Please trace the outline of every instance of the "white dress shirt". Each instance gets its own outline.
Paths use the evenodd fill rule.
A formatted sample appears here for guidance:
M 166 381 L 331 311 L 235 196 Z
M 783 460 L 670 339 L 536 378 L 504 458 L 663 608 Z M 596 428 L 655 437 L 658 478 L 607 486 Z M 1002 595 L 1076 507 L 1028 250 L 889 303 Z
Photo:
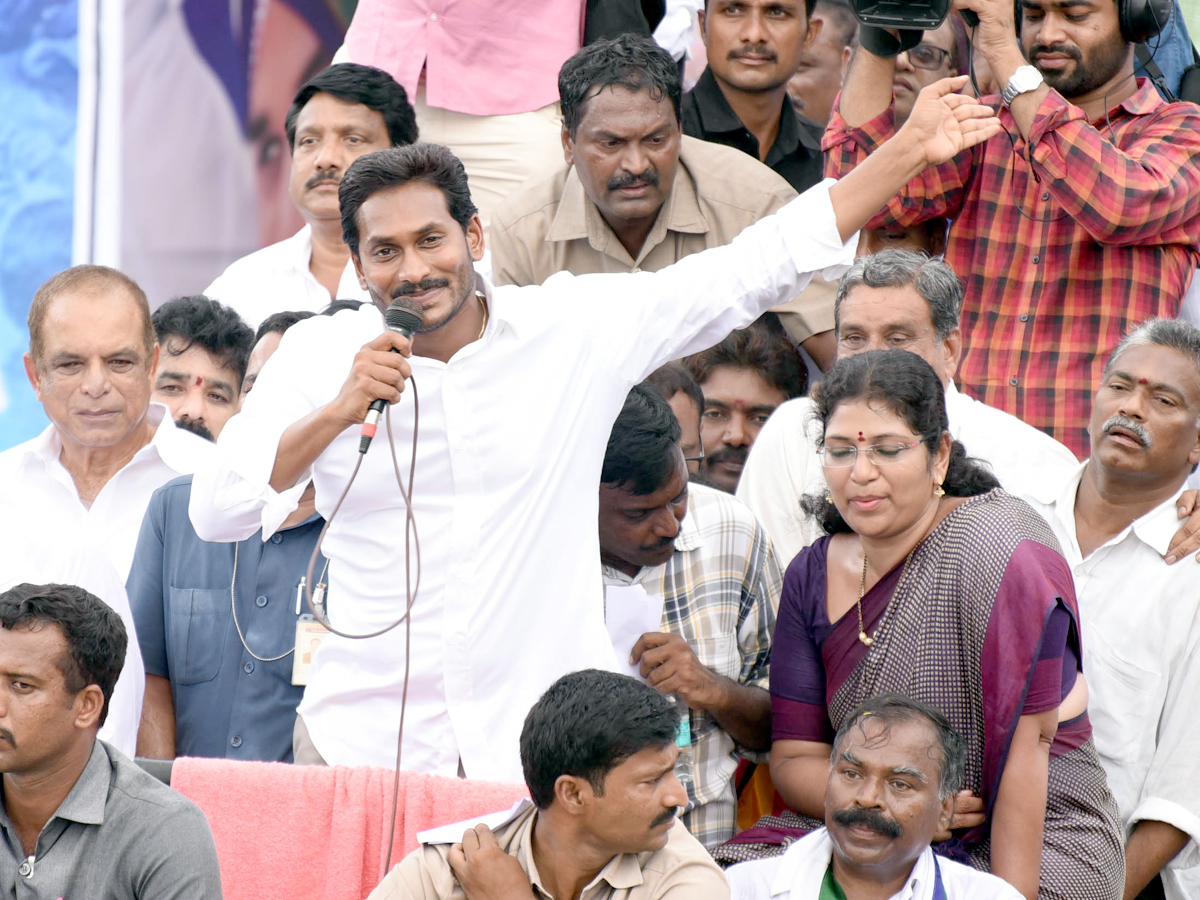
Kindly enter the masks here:
M 352 260 L 348 260 L 340 279 L 336 297 L 331 298 L 327 289 L 319 283 L 311 271 L 312 239 L 311 227 L 306 225 L 292 237 L 268 246 L 233 262 L 204 291 L 205 295 L 233 308 L 255 330 L 265 318 L 275 313 L 287 311 L 305 311 L 318 312 L 335 299 L 370 301 L 369 295 L 360 285 Z
M 1171 566 L 1162 557 L 1179 525 L 1175 505 L 1179 492 L 1082 559 L 1076 534 L 1075 500 L 1086 462 L 1063 484 L 1052 503 L 1030 503 L 1050 523 L 1073 570 L 1082 628 L 1083 666 L 1089 689 L 1088 711 L 1098 753 L 1127 830 L 1140 820 L 1166 821 L 1192 838 L 1162 873 L 1168 900 L 1194 900 L 1200 896 L 1200 674 L 1200 566 L 1190 556 Z
M 38 437 L 0 453 L 0 483 L 11 500 L 23 499 L 28 505 L 52 511 L 63 526 L 76 525 L 84 540 L 106 552 L 123 584 L 128 576 L 143 518 L 153 492 L 173 478 L 194 472 L 198 465 L 213 455 L 213 444 L 175 426 L 165 405 L 150 402 L 147 417 L 155 427 L 154 437 L 125 466 L 110 478 L 89 508 L 80 499 L 73 478 L 60 461 L 62 445 L 56 426 L 52 424 Z
M 724 870 L 731 889 L 731 900 L 817 900 L 824 878 L 832 860 L 833 844 L 825 828 L 820 828 L 792 844 L 782 856 L 738 864 Z M 999 877 L 941 857 L 937 858 L 927 846 L 915 863 L 902 888 L 889 900 L 935 900 L 939 895 L 934 891 L 939 871 L 944 892 L 940 895 L 943 900 L 1022 900 L 1022 894 Z
M 817 452 L 821 431 L 813 399 L 804 396 L 784 403 L 774 411 L 754 441 L 735 495 L 750 507 L 767 531 L 785 569 L 798 552 L 822 535 L 819 525 L 800 508 L 801 496 L 823 494 L 827 486 Z M 944 392 L 950 435 L 963 444 L 968 455 L 987 463 L 1008 493 L 1023 497 L 1051 498 L 1079 464 L 1070 450 L 1050 436 L 1011 415 L 980 402 L 956 390 L 952 381 Z
M 124 583 L 103 551 L 89 540 L 77 524 L 58 516 L 55 508 L 20 502 L 7 497 L 0 499 L 0 592 L 19 584 L 72 584 L 83 588 L 102 600 L 119 614 L 127 630 L 128 644 L 124 664 L 110 700 L 108 715 L 98 735 L 132 758 L 135 754 L 145 682 L 143 663 Z
M 597 529 L 599 476 L 609 433 L 630 388 L 661 364 L 710 346 L 807 284 L 808 272 L 851 263 L 854 244 L 840 242 L 826 185 L 816 187 L 780 212 L 749 227 L 732 244 L 695 255 L 656 273 L 577 276 L 561 272 L 539 286 L 486 288 L 491 313 L 484 337 L 465 346 L 447 362 L 411 357 L 420 410 L 414 506 L 421 544 L 420 590 L 412 614 L 412 666 L 403 739 L 403 768 L 453 776 L 461 763 L 469 778 L 522 781 L 517 741 L 526 712 L 552 682 L 569 671 L 616 664 L 604 623 Z M 268 538 L 301 492 L 309 474 L 281 497 L 268 484 L 280 437 L 292 423 L 336 397 L 357 350 L 383 330 L 379 310 L 368 308 L 307 320 L 289 330 L 241 411 L 224 426 L 214 467 L 196 474 L 190 512 L 198 535 L 209 540 L 244 540 L 261 525 Z M 405 595 L 404 515 L 384 424 L 323 544 L 329 567 L 330 616 L 340 630 L 360 632 L 384 626 L 400 615 Z M 395 763 L 405 636 L 400 628 L 372 640 L 327 639 L 318 654 L 300 710 L 317 751 L 331 764 L 391 766 Z M 357 460 L 358 428 L 348 428 L 312 466 L 317 508 L 327 519 Z M 399 469 L 408 477 L 413 395 L 408 388 L 390 415 Z

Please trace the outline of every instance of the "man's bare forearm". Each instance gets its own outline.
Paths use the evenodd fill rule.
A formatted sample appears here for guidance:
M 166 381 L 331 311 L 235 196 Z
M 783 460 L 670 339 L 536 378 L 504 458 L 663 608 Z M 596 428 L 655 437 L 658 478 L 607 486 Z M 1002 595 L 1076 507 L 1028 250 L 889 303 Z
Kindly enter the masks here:
M 1135 827 L 1126 846 L 1126 879 L 1123 900 L 1133 900 L 1161 870 L 1169 862 L 1182 850 L 1189 840 L 1189 835 L 1164 821 L 1142 820 Z
M 157 759 L 174 759 L 176 755 L 175 736 L 175 712 L 169 679 L 159 676 L 147 674 L 145 678 L 145 691 L 136 747 L 137 755 Z
M 320 455 L 348 426 L 345 420 L 331 411 L 330 406 L 323 406 L 293 424 L 283 433 L 280 439 L 269 483 L 273 491 L 282 492 L 296 485 Z
M 771 744 L 771 718 L 770 695 L 764 688 L 741 684 L 720 675 L 722 682 L 722 702 L 707 710 L 722 728 L 741 746 L 754 751 L 768 751 Z
M 855 49 L 840 96 L 838 111 L 844 121 L 851 127 L 858 127 L 878 116 L 891 106 L 893 98 L 892 87 L 895 69 L 894 59 L 880 57 L 859 46 Z

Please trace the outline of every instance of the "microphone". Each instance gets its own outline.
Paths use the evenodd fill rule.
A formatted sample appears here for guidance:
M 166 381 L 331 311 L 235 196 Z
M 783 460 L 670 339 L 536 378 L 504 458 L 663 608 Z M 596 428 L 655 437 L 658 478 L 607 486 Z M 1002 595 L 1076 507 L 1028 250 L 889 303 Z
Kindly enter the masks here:
M 407 297 L 397 297 L 385 312 L 385 321 L 387 329 L 410 339 L 422 324 L 423 310 L 417 302 Z M 365 454 L 376 432 L 378 423 L 386 406 L 386 401 L 382 398 L 378 398 L 370 404 L 361 432 L 359 454 Z M 393 347 L 391 352 L 398 353 Z

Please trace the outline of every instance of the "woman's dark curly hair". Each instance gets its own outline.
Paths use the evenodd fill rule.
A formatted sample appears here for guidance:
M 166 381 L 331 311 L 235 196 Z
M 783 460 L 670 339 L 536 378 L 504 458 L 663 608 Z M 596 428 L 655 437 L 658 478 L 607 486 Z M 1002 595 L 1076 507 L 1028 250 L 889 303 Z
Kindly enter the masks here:
M 815 414 L 824 430 L 839 404 L 860 400 L 881 404 L 906 421 L 913 432 L 921 436 L 932 457 L 948 427 L 943 386 L 934 371 L 924 359 L 908 351 L 880 350 L 861 353 L 838 361 L 814 390 Z M 977 496 L 1000 485 L 986 464 L 967 456 L 962 444 L 953 440 L 948 470 L 942 485 L 947 495 L 962 497 Z M 852 532 L 832 502 L 823 496 L 807 495 L 801 499 L 801 507 L 829 534 Z

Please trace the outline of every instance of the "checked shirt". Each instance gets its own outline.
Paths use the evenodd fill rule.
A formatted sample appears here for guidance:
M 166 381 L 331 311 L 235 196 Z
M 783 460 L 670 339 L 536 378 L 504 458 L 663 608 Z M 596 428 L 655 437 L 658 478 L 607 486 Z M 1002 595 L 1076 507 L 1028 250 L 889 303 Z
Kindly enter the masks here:
M 964 351 L 957 379 L 969 394 L 1050 433 L 1078 455 L 1086 456 L 1089 446 L 1085 428 L 1105 357 L 1132 327 L 1153 316 L 1174 317 L 1200 260 L 1200 106 L 1161 101 L 1150 82 L 1141 79 L 1136 92 L 1094 123 L 1052 89 L 1039 108 L 1028 141 L 1022 138 L 1008 108 L 998 112 L 1006 131 L 915 178 L 869 225 L 912 224 L 942 215 L 952 219 L 945 257 L 966 284 L 962 321 Z M 827 175 L 840 178 L 896 130 L 891 108 L 859 128 L 849 127 L 835 110 L 824 139 Z

